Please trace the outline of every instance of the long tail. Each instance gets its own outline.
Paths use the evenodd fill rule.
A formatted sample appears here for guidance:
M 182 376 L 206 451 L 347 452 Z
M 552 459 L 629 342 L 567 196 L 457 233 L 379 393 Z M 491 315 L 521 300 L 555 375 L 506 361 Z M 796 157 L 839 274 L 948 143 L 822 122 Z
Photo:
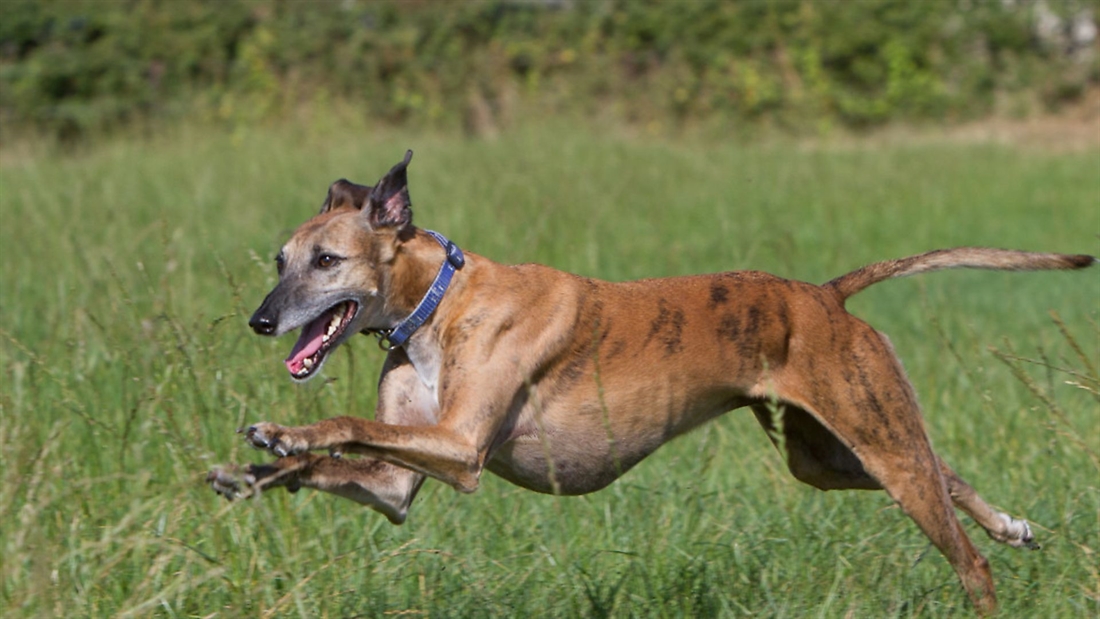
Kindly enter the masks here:
M 913 256 L 871 264 L 827 282 L 824 287 L 832 289 L 844 300 L 872 285 L 888 279 L 953 268 L 970 268 L 1017 271 L 1038 270 L 1064 270 L 1085 268 L 1099 261 L 1092 256 L 1026 252 L 1022 251 L 972 247 L 962 247 L 932 251 Z

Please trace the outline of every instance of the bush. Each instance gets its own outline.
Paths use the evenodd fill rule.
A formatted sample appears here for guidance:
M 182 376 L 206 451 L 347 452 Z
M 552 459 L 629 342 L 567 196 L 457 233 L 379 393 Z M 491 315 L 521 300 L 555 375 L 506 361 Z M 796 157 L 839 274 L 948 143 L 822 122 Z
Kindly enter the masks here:
M 663 2 L 622 0 L 579 2 L 565 0 L 450 2 L 317 2 L 230 0 L 133 0 L 107 4 L 97 1 L 6 0 L 0 4 L 0 122 L 72 136 L 152 118 L 198 113 L 236 122 L 252 122 L 337 100 L 351 102 L 372 116 L 392 122 L 492 125 L 507 117 L 517 100 L 557 111 L 614 112 L 630 122 L 681 121 L 714 117 L 742 121 L 766 119 L 794 127 L 833 121 L 859 127 L 895 120 L 952 119 L 990 114 L 999 93 L 1027 93 L 1051 106 L 1080 95 L 1099 74 L 1095 41 L 1072 41 L 1070 17 L 1096 28 L 1089 15 L 1055 3 L 867 0 L 827 4 L 808 0 Z

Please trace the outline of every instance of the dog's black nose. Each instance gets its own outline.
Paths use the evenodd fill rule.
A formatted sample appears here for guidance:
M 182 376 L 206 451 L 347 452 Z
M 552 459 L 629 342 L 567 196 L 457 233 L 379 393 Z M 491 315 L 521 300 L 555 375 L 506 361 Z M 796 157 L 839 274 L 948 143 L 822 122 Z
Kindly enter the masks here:
M 258 312 L 252 316 L 249 322 L 249 325 L 255 333 L 262 335 L 271 335 L 275 333 L 276 329 L 276 324 L 270 317 L 261 315 Z

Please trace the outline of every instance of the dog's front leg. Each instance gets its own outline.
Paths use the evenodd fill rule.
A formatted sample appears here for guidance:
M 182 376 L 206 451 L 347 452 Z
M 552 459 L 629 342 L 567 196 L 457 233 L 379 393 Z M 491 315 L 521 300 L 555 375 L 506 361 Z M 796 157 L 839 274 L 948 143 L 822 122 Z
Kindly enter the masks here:
M 424 476 L 412 470 L 372 458 L 336 458 L 307 452 L 286 456 L 267 464 L 254 464 L 243 467 L 231 466 L 216 468 L 206 478 L 215 490 L 230 499 L 251 495 L 262 490 L 283 487 L 292 492 L 302 488 L 314 489 L 338 495 L 368 506 L 384 514 L 392 523 L 399 524 L 405 520 L 408 510 L 424 480 Z M 387 359 L 379 386 L 379 399 L 375 417 L 380 422 L 408 425 L 429 425 L 436 419 L 437 411 L 433 398 L 420 379 L 403 351 L 394 351 Z M 256 424 L 267 429 L 278 428 L 277 435 L 292 440 L 298 429 L 283 428 L 269 424 Z
M 306 453 L 300 455 L 285 457 L 268 464 L 253 464 L 242 467 L 219 467 L 208 473 L 207 480 L 216 492 L 231 500 L 250 496 L 283 486 L 292 493 L 304 488 L 319 490 L 350 499 L 379 511 L 396 525 L 405 521 L 410 506 L 425 477 L 409 470 L 374 459 L 338 458 Z
M 462 386 L 446 399 L 446 412 L 442 412 L 434 390 L 426 385 L 403 350 L 397 349 L 388 356 L 379 387 L 379 402 L 375 420 L 346 417 L 338 417 L 303 426 L 288 427 L 269 422 L 260 422 L 241 430 L 250 444 L 281 457 L 320 450 L 368 456 L 438 479 L 464 492 L 476 490 L 488 449 L 504 415 L 503 407 L 492 405 L 501 398 L 488 397 L 495 389 L 467 376 L 454 378 L 453 383 Z
M 438 479 L 464 492 L 476 491 L 481 468 L 479 450 L 463 436 L 443 426 L 403 426 L 350 417 L 336 417 L 305 426 L 287 427 L 268 422 L 257 423 L 244 430 L 246 441 L 258 448 L 267 450 L 282 457 L 318 450 L 329 450 L 340 453 L 357 454 L 380 459 Z
M 217 493 L 230 500 L 245 498 L 269 489 L 284 487 L 295 493 L 300 487 L 297 474 L 308 467 L 311 462 L 320 457 L 310 454 L 298 456 L 283 458 L 271 464 L 250 464 L 243 467 L 235 465 L 218 466 L 207 473 L 206 480 Z

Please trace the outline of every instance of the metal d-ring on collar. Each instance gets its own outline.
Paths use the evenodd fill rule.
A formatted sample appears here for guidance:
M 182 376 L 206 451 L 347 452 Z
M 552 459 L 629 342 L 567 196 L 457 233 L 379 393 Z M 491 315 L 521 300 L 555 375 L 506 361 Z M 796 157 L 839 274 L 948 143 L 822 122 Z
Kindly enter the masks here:
M 423 230 L 438 242 L 446 250 L 446 258 L 428 291 L 411 314 L 391 329 L 375 331 L 379 339 L 379 346 L 383 349 L 389 351 L 404 345 L 414 332 L 427 320 L 437 307 L 447 290 L 455 272 L 463 267 L 465 262 L 463 253 L 458 246 L 439 233 L 431 230 Z

